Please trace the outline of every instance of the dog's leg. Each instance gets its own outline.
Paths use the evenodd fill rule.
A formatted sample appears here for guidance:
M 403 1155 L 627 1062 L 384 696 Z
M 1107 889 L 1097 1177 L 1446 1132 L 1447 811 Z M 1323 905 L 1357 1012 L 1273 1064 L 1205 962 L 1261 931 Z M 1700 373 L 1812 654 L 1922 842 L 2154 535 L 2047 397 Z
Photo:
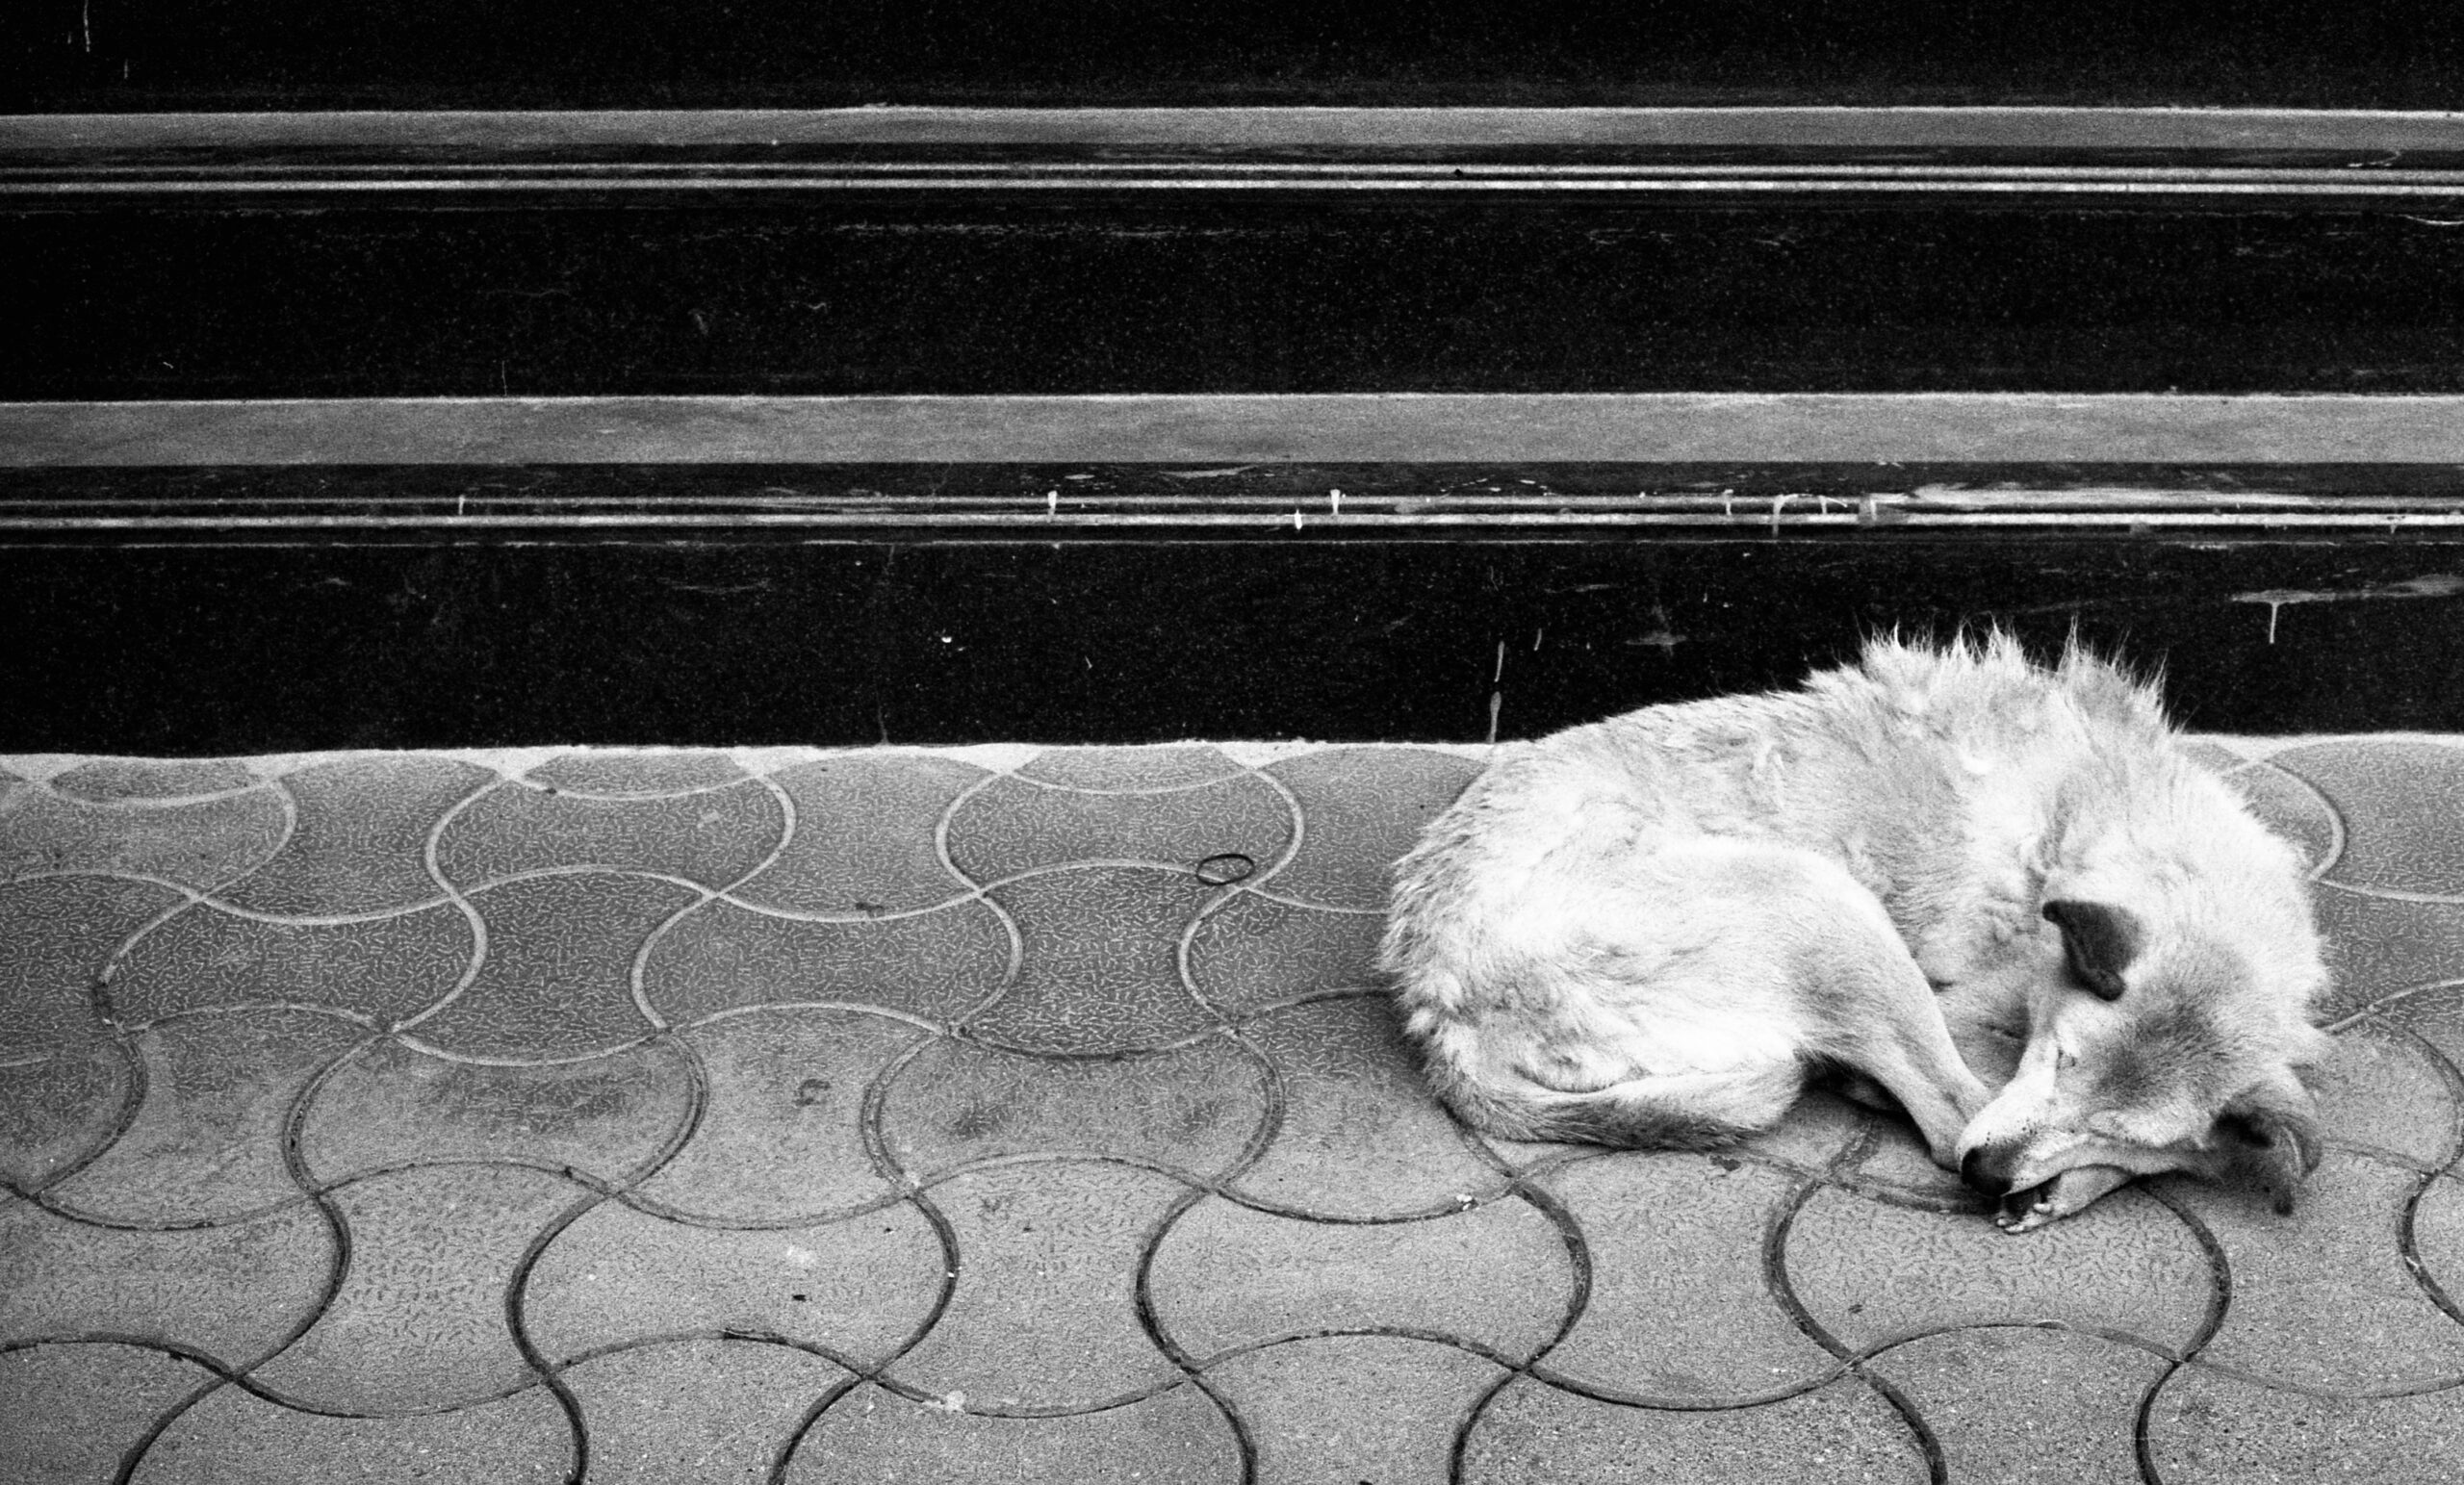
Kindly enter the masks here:
M 1721 902 L 1732 944 L 1749 944 L 1762 973 L 1778 973 L 1803 1056 L 1831 1062 L 1881 1084 L 1917 1124 L 1936 1162 L 1956 1170 L 1960 1135 L 1990 1096 L 1955 1048 L 1933 990 L 1878 899 L 1840 864 L 1816 853 L 1774 844 L 1705 840 L 1662 857 L 1661 871 L 1682 870 L 1695 890 Z

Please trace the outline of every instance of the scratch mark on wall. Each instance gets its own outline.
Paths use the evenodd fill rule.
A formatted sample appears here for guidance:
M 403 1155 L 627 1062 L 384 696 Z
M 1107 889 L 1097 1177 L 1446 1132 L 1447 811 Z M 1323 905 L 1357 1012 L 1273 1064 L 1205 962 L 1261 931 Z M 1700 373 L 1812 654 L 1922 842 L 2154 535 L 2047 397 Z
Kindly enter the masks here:
M 2433 573 L 2397 582 L 2357 589 L 2332 590 L 2270 589 L 2229 595 L 2228 602 L 2267 604 L 2269 611 L 2268 643 L 2274 645 L 2281 607 L 2294 604 L 2388 600 L 2412 600 L 2449 598 L 2464 593 L 2464 576 Z

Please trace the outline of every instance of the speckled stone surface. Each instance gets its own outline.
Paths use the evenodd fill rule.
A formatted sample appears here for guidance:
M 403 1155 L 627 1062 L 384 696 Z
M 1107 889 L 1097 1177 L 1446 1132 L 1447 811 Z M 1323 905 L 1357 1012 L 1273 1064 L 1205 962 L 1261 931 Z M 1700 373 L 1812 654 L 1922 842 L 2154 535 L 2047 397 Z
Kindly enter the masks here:
M 2464 1437 L 2464 740 L 2410 737 L 2203 741 L 2202 752 L 2306 858 L 2332 960 L 2338 1057 L 2317 1078 L 2328 1154 L 2289 1217 L 2176 1178 L 2119 1192 L 2077 1219 L 2011 1240 L 1895 1121 L 1817 1093 L 1773 1133 L 1719 1157 L 1486 1141 L 1430 1099 L 1370 972 L 1387 867 L 1477 768 L 1480 749 L 1205 745 L 1144 749 L 583 751 L 192 760 L 0 758 L 0 1477 L 28 1484 L 253 1480 L 1414 1482 L 2447 1480 Z

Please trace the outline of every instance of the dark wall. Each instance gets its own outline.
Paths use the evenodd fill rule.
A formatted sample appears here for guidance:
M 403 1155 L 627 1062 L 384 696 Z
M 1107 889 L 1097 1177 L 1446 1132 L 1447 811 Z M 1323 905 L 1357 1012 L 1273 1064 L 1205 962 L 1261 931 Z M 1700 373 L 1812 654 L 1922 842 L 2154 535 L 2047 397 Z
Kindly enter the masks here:
M 2455 108 L 2464 97 L 2464 20 L 2451 4 L 2328 5 L 2263 0 L 2221 6 L 2122 0 L 424 0 L 416 4 L 336 4 L 329 0 L 16 0 L 0 25 L 0 108 L 840 106 L 860 103 L 1370 103 L 2039 102 Z

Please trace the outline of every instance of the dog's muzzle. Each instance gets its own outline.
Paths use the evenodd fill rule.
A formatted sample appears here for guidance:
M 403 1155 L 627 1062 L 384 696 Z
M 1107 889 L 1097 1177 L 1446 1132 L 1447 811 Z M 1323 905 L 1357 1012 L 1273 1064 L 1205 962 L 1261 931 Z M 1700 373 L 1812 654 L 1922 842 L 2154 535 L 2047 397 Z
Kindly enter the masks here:
M 1999 1199 L 2008 1195 L 2013 1188 L 2013 1174 L 2018 1164 L 2017 1151 L 1983 1145 L 1970 1150 L 1962 1158 L 1960 1171 L 1963 1180 L 1967 1186 L 1991 1198 Z

